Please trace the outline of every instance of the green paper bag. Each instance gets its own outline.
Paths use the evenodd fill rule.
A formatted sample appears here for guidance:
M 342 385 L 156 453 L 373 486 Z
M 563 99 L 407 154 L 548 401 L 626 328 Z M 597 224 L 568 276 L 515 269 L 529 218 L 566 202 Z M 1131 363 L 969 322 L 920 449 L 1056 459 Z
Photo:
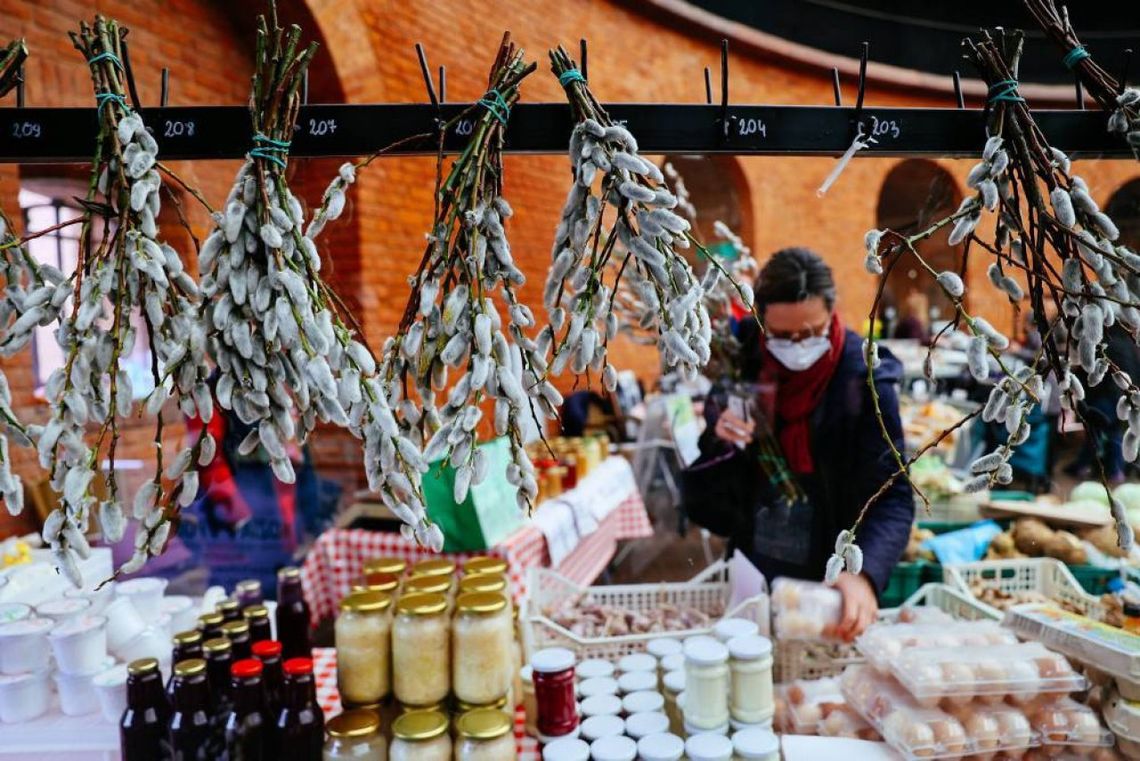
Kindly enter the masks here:
M 444 552 L 483 551 L 502 541 L 523 523 L 523 515 L 516 503 L 516 488 L 506 481 L 506 468 L 511 459 L 507 437 L 500 437 L 478 446 L 486 453 L 489 463 L 486 475 L 481 483 L 471 486 L 463 504 L 455 504 L 454 495 L 455 469 L 444 459 L 434 462 L 422 482 L 429 518 L 440 526 L 445 538 Z

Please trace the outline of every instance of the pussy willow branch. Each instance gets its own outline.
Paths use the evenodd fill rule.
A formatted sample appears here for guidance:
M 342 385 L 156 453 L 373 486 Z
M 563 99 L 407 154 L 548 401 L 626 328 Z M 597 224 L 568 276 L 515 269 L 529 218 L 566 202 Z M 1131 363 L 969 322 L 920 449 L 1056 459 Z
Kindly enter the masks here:
M 22 67 L 28 55 L 27 47 L 24 38 L 19 38 L 8 43 L 0 54 L 0 97 L 6 95 L 22 81 Z

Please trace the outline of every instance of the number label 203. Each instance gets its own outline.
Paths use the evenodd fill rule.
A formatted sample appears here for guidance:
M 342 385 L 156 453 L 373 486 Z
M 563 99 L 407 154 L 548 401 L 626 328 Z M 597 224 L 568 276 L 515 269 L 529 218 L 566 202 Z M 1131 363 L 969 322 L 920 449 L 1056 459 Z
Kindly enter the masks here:
M 875 137 L 884 137 L 899 138 L 901 133 L 901 124 L 896 120 L 881 120 L 872 114 L 871 119 L 871 125 L 870 136 Z
M 196 126 L 194 121 L 172 120 L 164 120 L 163 136 L 166 138 L 185 137 L 191 137 L 195 135 Z
M 43 132 L 41 123 L 29 121 L 16 121 L 11 124 L 10 134 L 13 138 L 20 139 L 37 139 L 41 137 Z

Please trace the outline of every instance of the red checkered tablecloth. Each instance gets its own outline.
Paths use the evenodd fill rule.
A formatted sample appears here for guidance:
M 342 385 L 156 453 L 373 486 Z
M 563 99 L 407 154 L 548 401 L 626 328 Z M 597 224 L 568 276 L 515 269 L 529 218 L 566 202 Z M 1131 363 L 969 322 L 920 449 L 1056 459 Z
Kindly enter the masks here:
M 352 581 L 361 575 L 366 561 L 374 557 L 393 556 L 405 558 L 410 563 L 434 555 L 429 550 L 405 539 L 398 532 L 380 532 L 356 529 L 330 529 L 319 536 L 307 554 L 302 567 L 302 585 L 314 622 L 335 615 L 339 600 L 349 592 Z M 584 537 L 556 568 L 559 573 L 584 586 L 591 584 L 614 556 L 619 541 L 650 536 L 653 530 L 640 495 L 635 490 L 600 522 L 597 529 Z M 510 583 L 515 602 L 519 602 L 525 593 L 527 572 L 533 566 L 551 567 L 545 536 L 534 526 L 528 523 L 498 545 L 482 553 L 454 553 L 447 556 L 462 560 L 477 554 L 488 554 L 505 558 L 509 565 Z
M 342 712 L 336 680 L 336 651 L 332 648 L 314 648 L 313 653 L 314 674 L 316 682 L 317 700 L 323 711 L 326 720 Z M 538 743 L 534 738 L 527 736 L 524 729 L 525 717 L 521 708 L 516 708 L 515 725 L 515 735 L 519 761 L 537 761 L 540 757 Z

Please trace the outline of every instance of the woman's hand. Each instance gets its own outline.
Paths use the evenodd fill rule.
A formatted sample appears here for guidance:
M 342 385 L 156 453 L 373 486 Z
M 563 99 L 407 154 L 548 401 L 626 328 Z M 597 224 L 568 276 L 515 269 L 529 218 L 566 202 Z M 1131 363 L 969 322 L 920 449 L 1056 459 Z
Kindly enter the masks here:
M 848 642 L 852 641 L 864 631 L 876 619 L 878 611 L 877 598 L 871 583 L 867 577 L 844 572 L 839 577 L 834 586 L 841 592 L 843 600 L 842 617 L 834 633 L 838 637 Z
M 717 437 L 729 443 L 743 447 L 751 442 L 755 428 L 755 421 L 742 419 L 726 409 L 718 418 L 714 429 Z

